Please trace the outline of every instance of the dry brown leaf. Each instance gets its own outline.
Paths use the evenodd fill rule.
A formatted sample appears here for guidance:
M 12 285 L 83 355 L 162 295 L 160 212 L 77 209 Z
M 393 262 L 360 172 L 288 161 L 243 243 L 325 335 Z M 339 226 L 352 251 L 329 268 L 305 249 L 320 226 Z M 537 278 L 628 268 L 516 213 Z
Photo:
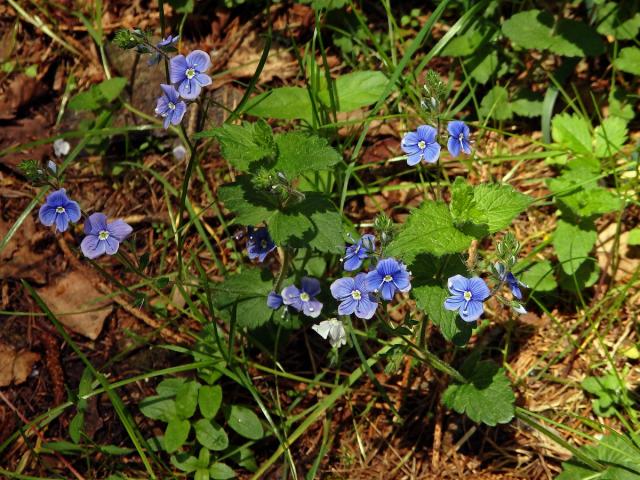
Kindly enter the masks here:
M 619 264 L 614 276 L 615 281 L 623 281 L 628 280 L 635 271 L 640 268 L 640 247 L 628 245 L 629 231 L 620 234 L 617 250 L 620 256 Z M 608 276 L 612 274 L 610 259 L 615 240 L 617 224 L 614 222 L 598 233 L 598 246 L 596 251 L 597 255 L 598 263 L 601 269 L 607 269 Z
M 99 282 L 86 271 L 79 271 L 75 270 L 57 278 L 54 283 L 38 290 L 39 294 L 61 323 L 73 331 L 94 340 L 98 337 L 103 327 L 106 318 L 112 310 L 111 301 L 104 301 L 104 295 L 93 286 Z
M 34 281 L 41 284 L 46 282 L 46 271 L 44 264 L 49 255 L 45 252 L 40 252 L 35 249 L 35 244 L 38 239 L 34 220 L 29 216 L 25 220 L 6 247 L 0 253 L 0 279 L 26 279 Z M 0 219 L 0 238 L 4 238 L 13 224 L 13 222 L 6 222 Z
M 226 66 L 233 78 L 248 78 L 253 76 L 255 72 L 264 49 L 265 43 L 264 38 L 258 36 L 253 29 L 242 41 L 241 45 L 235 50 L 229 59 Z M 259 80 L 261 83 L 270 81 L 275 77 L 283 80 L 294 77 L 298 71 L 298 66 L 292 54 L 286 49 L 274 43 L 271 48 L 266 62 L 260 76 Z
M 19 384 L 24 383 L 32 370 L 33 366 L 40 358 L 39 354 L 25 350 L 16 351 L 14 347 L 8 345 L 0 344 L 0 388 L 12 384 Z

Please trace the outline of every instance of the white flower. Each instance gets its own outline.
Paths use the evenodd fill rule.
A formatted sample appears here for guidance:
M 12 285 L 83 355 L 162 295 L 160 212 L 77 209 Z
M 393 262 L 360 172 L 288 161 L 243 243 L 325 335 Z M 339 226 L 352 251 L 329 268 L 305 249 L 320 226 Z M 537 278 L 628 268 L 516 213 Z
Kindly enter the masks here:
M 182 145 L 177 145 L 177 146 L 173 148 L 172 152 L 175 159 L 176 160 L 180 161 L 184 159 L 186 155 L 186 150 L 184 146 Z
M 47 167 L 53 175 L 56 175 L 57 171 L 57 165 L 51 160 L 49 160 L 47 164 Z
M 332 347 L 339 347 L 346 344 L 346 333 L 342 322 L 332 317 L 331 319 L 323 321 L 316 325 L 311 326 L 313 330 L 325 339 L 328 339 Z
M 513 310 L 517 313 L 522 315 L 527 313 L 527 310 L 520 304 L 516 302 L 513 302 L 512 305 Z
M 70 144 L 63 139 L 58 139 L 54 141 L 53 146 L 55 155 L 58 157 L 64 156 L 68 154 L 70 150 Z

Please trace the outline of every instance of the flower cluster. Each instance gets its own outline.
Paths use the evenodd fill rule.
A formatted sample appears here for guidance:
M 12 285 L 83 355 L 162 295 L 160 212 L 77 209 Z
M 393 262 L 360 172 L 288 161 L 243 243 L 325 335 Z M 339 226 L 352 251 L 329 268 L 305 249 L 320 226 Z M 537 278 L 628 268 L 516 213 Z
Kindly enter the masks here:
M 104 254 L 113 255 L 117 253 L 119 246 L 132 232 L 132 228 L 122 220 L 107 222 L 107 217 L 102 213 L 94 213 L 88 217 L 84 225 L 85 238 L 81 241 L 81 250 L 87 258 L 94 259 Z M 67 230 L 70 223 L 76 223 L 80 220 L 82 213 L 78 203 L 68 198 L 65 189 L 61 188 L 49 194 L 39 211 L 39 219 L 42 224 L 49 227 L 53 225 L 56 231 L 63 232 Z
M 407 133 L 403 138 L 401 144 L 401 148 L 407 155 L 407 163 L 411 166 L 417 165 L 421 161 L 431 164 L 437 162 L 440 154 L 441 147 L 437 140 L 437 129 L 429 125 L 420 125 L 416 131 Z M 469 139 L 470 131 L 468 126 L 463 121 L 452 121 L 448 123 L 447 129 L 449 135 L 447 144 L 447 148 L 452 157 L 457 157 L 462 152 L 469 155 L 471 152 L 471 143 Z

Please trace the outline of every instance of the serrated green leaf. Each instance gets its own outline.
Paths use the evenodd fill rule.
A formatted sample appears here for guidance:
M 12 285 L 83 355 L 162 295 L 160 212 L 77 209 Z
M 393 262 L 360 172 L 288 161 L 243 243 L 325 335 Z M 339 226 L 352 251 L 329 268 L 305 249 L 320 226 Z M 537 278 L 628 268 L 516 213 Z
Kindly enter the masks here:
M 258 417 L 250 408 L 240 405 L 232 405 L 226 412 L 227 421 L 230 427 L 239 434 L 244 437 L 253 440 L 260 440 L 264 435 L 263 427 Z
M 508 91 L 503 86 L 496 85 L 483 97 L 479 111 L 484 117 L 489 117 L 496 120 L 507 120 L 511 118 L 513 113 L 509 101 Z
M 288 132 L 276 136 L 275 140 L 278 150 L 278 157 L 274 169 L 285 174 L 289 178 L 294 178 L 302 173 L 329 169 L 341 161 L 343 159 L 338 152 L 329 145 L 325 139 L 314 135 L 310 135 L 303 132 Z
M 627 122 L 619 117 L 611 116 L 603 120 L 602 124 L 594 129 L 595 146 L 595 155 L 598 157 L 609 157 L 619 152 L 627 141 Z
M 227 480 L 236 477 L 236 473 L 232 468 L 225 464 L 220 462 L 216 462 L 209 467 L 209 474 L 213 480 Z
M 375 103 L 384 92 L 388 79 L 381 71 L 359 71 L 340 76 L 335 81 L 335 90 L 337 93 L 337 110 L 340 112 L 349 112 Z M 328 107 L 331 105 L 329 92 L 326 88 L 317 93 L 323 104 Z
M 634 46 L 632 47 L 626 47 L 620 50 L 618 57 L 614 61 L 613 63 L 616 68 L 622 71 L 635 75 L 640 75 L 640 48 Z
M 236 213 L 236 223 L 247 225 L 255 225 L 265 222 L 272 238 L 277 245 L 299 248 L 311 247 L 322 252 L 341 253 L 343 246 L 342 237 L 342 218 L 336 208 L 326 196 L 315 192 L 304 192 L 305 198 L 300 202 L 292 204 L 283 209 L 279 209 L 275 197 L 254 188 L 249 177 L 241 175 L 235 183 L 223 186 L 219 190 L 219 195 L 226 207 Z
M 584 221 L 579 224 L 570 223 L 562 219 L 559 219 L 553 238 L 553 244 L 561 264 L 562 269 L 567 275 L 571 275 L 577 272 L 578 268 L 589 258 L 589 254 L 593 248 L 597 239 L 597 233 L 594 225 L 592 221 Z
M 108 79 L 100 83 L 97 87 L 100 93 L 104 99 L 108 102 L 115 100 L 120 94 L 126 85 L 128 81 L 124 78 L 120 77 L 113 77 L 115 78 Z
M 514 407 L 515 397 L 510 383 L 503 368 L 490 361 L 481 361 L 472 366 L 468 366 L 463 374 L 469 381 L 463 384 L 456 383 L 449 386 L 443 394 L 442 401 L 445 405 L 459 413 L 464 413 L 473 421 L 493 426 L 502 423 L 508 423 L 514 416 Z
M 194 429 L 196 434 L 196 438 L 201 445 L 206 448 L 213 451 L 221 451 L 226 449 L 229 444 L 228 436 L 222 427 L 217 423 L 207 419 L 201 419 L 194 424 Z
M 235 306 L 236 319 L 239 326 L 251 329 L 256 328 L 270 321 L 272 311 L 266 305 L 267 296 L 272 289 L 273 281 L 271 274 L 265 270 L 249 268 L 237 274 L 228 276 L 224 282 L 210 287 L 216 294 L 214 298 L 214 306 L 224 312 L 226 318 L 230 319 L 230 312 Z
M 480 213 L 477 219 L 472 219 L 474 223 L 481 224 L 486 221 L 489 233 L 494 233 L 505 228 L 510 225 L 514 218 L 525 210 L 530 205 L 531 201 L 530 197 L 515 190 L 510 185 L 502 184 L 481 184 L 474 187 L 473 191 L 476 208 Z
M 188 420 L 173 418 L 168 422 L 164 437 L 164 445 L 165 449 L 169 454 L 179 449 L 187 441 L 191 426 Z
M 444 302 L 450 294 L 447 289 L 441 286 L 433 285 L 412 286 L 412 293 L 417 303 L 418 308 L 422 308 L 434 324 L 438 326 L 444 338 L 452 342 L 458 346 L 465 346 L 471 336 L 473 328 L 471 323 L 464 322 L 456 312 L 449 311 L 444 308 Z
M 512 111 L 517 115 L 531 118 L 533 117 L 542 116 L 543 97 L 533 92 L 527 91 L 520 91 L 511 102 Z
M 477 210 L 473 186 L 467 182 L 464 178 L 459 176 L 455 180 L 451 188 L 451 198 L 450 209 L 453 220 L 457 223 L 462 223 L 476 219 L 476 223 L 484 222 L 487 219 L 480 219 L 482 212 Z
M 217 413 L 222 403 L 222 387 L 218 385 L 212 386 L 202 386 L 199 391 L 198 403 L 202 416 L 207 419 L 213 419 Z
M 579 154 L 592 155 L 592 138 L 588 122 L 582 116 L 563 113 L 554 116 L 552 122 L 552 137 L 555 142 L 560 144 Z
M 245 111 L 248 114 L 261 117 L 287 120 L 298 119 L 302 119 L 311 124 L 313 118 L 311 101 L 307 89 L 300 87 L 279 87 L 254 97 L 249 103 Z
M 194 138 L 199 138 L 215 136 L 220 143 L 221 152 L 224 158 L 236 168 L 242 171 L 248 171 L 251 167 L 253 163 L 265 159 L 275 157 L 276 149 L 271 129 L 265 121 L 261 121 L 253 123 L 244 122 L 242 125 L 225 124 L 218 128 L 196 134 Z
M 175 402 L 175 399 L 171 397 L 161 396 L 150 396 L 140 402 L 139 407 L 142 413 L 147 417 L 153 419 L 160 420 L 164 422 L 168 422 L 172 419 L 177 418 Z
M 176 395 L 176 413 L 179 418 L 188 419 L 192 417 L 196 409 L 198 398 L 198 391 L 200 387 L 200 384 L 194 381 L 188 381 L 179 389 Z
M 411 264 L 418 254 L 430 254 L 436 256 L 441 256 L 452 253 L 459 253 L 467 249 L 472 241 L 473 237 L 462 232 L 455 227 L 448 207 L 445 203 L 427 200 L 418 208 L 412 211 L 402 229 L 398 235 L 387 248 L 387 254 L 403 259 L 407 263 Z

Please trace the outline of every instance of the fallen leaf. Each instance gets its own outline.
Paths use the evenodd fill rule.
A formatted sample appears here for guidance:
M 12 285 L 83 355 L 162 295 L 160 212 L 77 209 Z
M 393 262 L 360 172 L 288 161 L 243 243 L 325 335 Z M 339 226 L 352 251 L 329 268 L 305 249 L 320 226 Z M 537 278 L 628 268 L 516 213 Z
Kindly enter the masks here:
M 88 272 L 74 270 L 57 278 L 54 283 L 38 290 L 39 294 L 60 322 L 73 331 L 94 340 L 98 337 L 103 327 L 106 318 L 112 310 L 111 302 L 104 299 L 104 295 L 93 286 L 97 283 Z
M 49 256 L 48 252 L 37 249 L 36 244 L 40 236 L 37 231 L 33 218 L 29 215 L 7 245 L 0 253 L 0 279 L 27 279 L 42 284 L 46 282 L 46 261 Z M 8 231 L 13 226 L 13 222 L 5 222 L 0 217 L 0 238 L 4 238 Z
M 39 354 L 25 350 L 16 351 L 14 347 L 8 345 L 0 344 L 0 388 L 12 384 L 20 384 L 25 382 L 32 370 L 33 366 L 40 358 Z
M 620 257 L 618 267 L 613 278 L 617 281 L 624 281 L 629 279 L 636 270 L 640 268 L 640 246 L 629 245 L 629 241 L 630 231 L 620 233 L 617 249 Z M 606 267 L 608 276 L 612 274 L 610 257 L 614 245 L 617 227 L 616 223 L 612 223 L 604 229 L 598 235 L 598 240 L 596 252 L 599 266 L 603 271 Z

